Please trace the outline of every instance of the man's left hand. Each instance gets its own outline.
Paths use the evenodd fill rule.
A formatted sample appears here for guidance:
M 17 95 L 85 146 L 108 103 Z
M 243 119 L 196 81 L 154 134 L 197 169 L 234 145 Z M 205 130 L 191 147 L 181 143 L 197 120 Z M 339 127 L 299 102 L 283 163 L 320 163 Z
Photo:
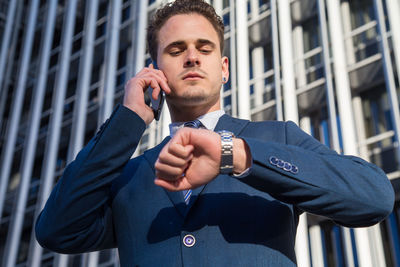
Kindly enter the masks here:
M 155 164 L 156 174 L 155 184 L 171 191 L 178 191 L 196 188 L 213 180 L 220 173 L 221 149 L 221 138 L 219 134 L 208 130 L 203 129 L 181 128 L 175 135 L 165 146 L 162 150 Z M 234 143 L 233 156 L 234 172 L 239 174 L 251 165 L 251 156 L 248 147 L 242 139 L 233 138 Z
M 217 133 L 207 130 L 202 129 L 182 128 L 175 135 L 165 146 L 162 150 L 155 164 L 156 176 L 155 184 L 161 186 L 170 191 L 179 191 L 194 188 L 207 183 L 213 179 L 218 175 L 219 171 L 221 151 L 221 144 L 220 137 Z

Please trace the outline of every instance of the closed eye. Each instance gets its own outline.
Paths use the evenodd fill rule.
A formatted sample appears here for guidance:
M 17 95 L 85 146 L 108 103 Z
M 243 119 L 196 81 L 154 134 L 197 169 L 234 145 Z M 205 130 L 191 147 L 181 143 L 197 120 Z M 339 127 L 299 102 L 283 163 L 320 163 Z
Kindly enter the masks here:
M 204 54 L 208 54 L 212 52 L 212 50 L 210 49 L 200 49 L 199 51 Z
M 182 53 L 182 50 L 180 49 L 173 49 L 169 51 L 169 54 L 172 56 L 176 56 Z

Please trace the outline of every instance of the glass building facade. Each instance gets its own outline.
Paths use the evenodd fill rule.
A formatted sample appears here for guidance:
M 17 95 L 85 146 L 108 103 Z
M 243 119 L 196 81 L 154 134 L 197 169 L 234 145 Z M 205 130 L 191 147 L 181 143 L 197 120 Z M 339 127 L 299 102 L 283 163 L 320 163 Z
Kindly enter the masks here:
M 0 245 L 0 266 L 118 266 L 118 252 L 114 250 L 67 256 L 42 249 L 35 240 L 33 229 L 35 219 L 64 168 L 95 133 L 104 120 L 109 116 L 115 104 L 122 101 L 124 84 L 142 68 L 151 62 L 145 46 L 145 31 L 148 20 L 159 6 L 166 2 L 158 0 L 89 0 L 0 0 Z M 225 23 L 225 55 L 230 58 L 230 81 L 221 88 L 221 99 L 226 112 L 236 117 L 254 120 L 291 120 L 323 143 L 340 153 L 357 155 L 381 167 L 392 181 L 398 201 L 400 174 L 400 150 L 399 145 L 400 123 L 399 111 L 400 29 L 400 1 L 393 0 L 209 0 Z M 387 219 L 373 227 L 357 229 L 343 228 L 324 218 L 308 214 L 302 215 L 299 226 L 296 247 L 298 266 L 400 266 L 400 202 L 396 201 L 395 209 Z M 154 122 L 148 127 L 134 156 L 157 144 L 168 134 L 169 112 L 165 107 L 159 122 Z

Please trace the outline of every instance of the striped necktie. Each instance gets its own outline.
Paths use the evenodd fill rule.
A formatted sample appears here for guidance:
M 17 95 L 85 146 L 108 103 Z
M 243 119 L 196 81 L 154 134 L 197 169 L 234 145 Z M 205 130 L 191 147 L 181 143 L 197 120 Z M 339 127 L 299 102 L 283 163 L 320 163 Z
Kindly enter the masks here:
M 184 123 L 184 127 L 195 128 L 202 128 L 204 127 L 200 121 L 196 119 L 197 120 L 189 121 Z
M 204 128 L 204 127 L 200 121 L 196 119 L 197 120 L 189 121 L 184 123 L 184 127 L 195 128 Z M 192 195 L 192 190 L 190 189 L 188 190 L 183 190 L 185 204 L 189 204 L 191 193 Z

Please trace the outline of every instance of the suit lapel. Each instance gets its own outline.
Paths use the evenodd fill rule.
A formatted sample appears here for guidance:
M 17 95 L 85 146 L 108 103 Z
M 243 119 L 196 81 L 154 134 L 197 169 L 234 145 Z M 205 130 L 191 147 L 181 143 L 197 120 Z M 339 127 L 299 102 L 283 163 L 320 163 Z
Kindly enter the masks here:
M 244 128 L 249 122 L 248 120 L 237 119 L 225 114 L 219 120 L 216 126 L 214 131 L 218 131 L 225 130 L 231 131 L 236 136 L 238 136 Z
M 161 143 L 155 147 L 151 149 L 144 152 L 144 157 L 147 159 L 151 166 L 153 171 L 154 176 L 155 178 L 155 173 L 154 164 L 158 157 L 162 149 L 168 142 L 171 139 L 168 135 Z M 175 207 L 180 215 L 183 216 L 185 215 L 186 203 L 185 205 L 184 200 L 182 192 L 172 192 L 164 189 L 164 190 Z

